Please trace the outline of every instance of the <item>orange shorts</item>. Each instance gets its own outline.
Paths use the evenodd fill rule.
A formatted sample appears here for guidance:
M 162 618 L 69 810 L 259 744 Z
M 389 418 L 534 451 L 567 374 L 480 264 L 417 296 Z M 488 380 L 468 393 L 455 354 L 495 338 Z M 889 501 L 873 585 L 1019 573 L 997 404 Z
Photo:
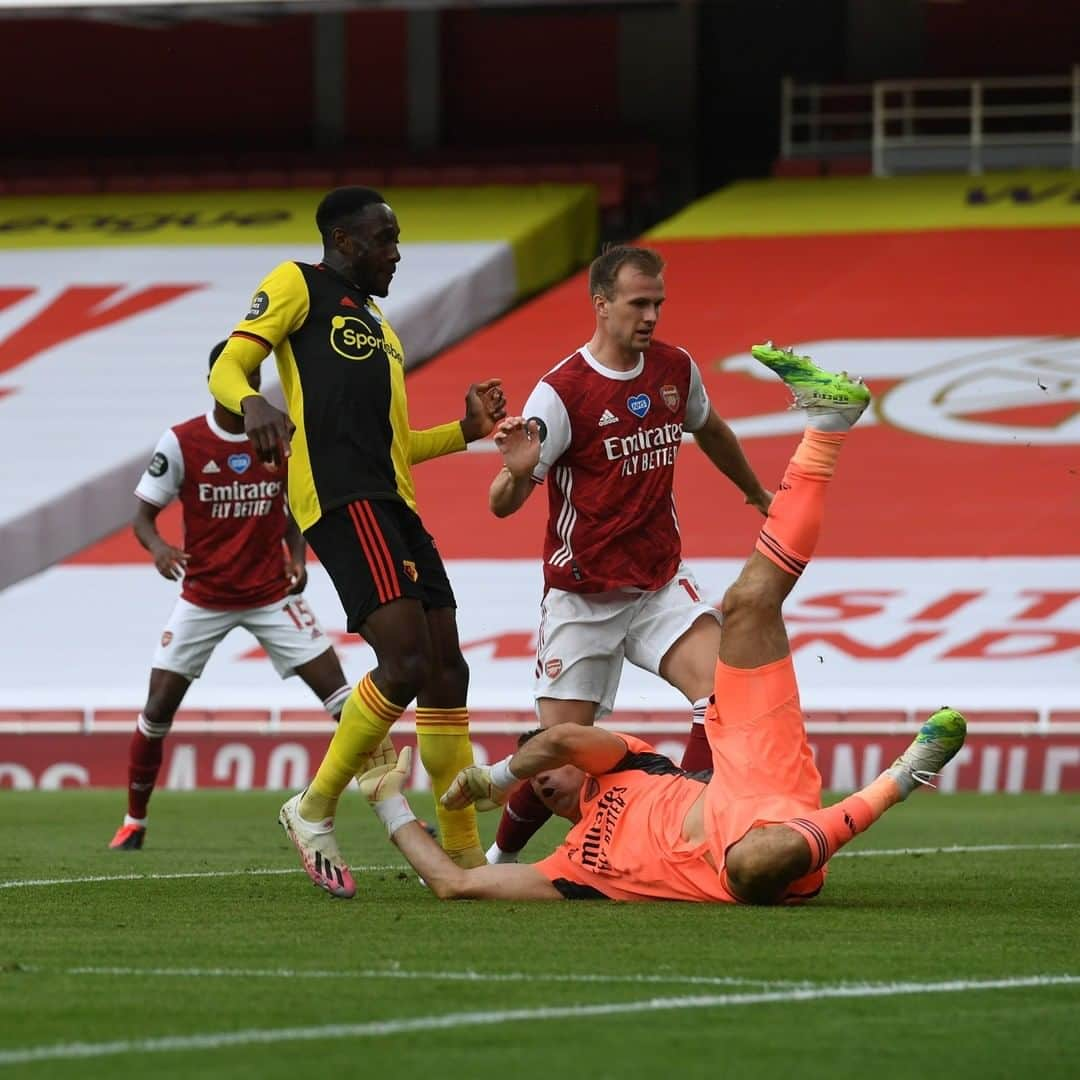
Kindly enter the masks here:
M 757 824 L 782 822 L 820 808 L 822 782 L 807 740 L 792 660 L 790 656 L 755 669 L 735 669 L 718 662 L 714 682 L 714 702 L 706 713 L 705 728 L 712 752 L 714 773 L 706 791 L 705 828 L 710 850 L 717 867 L 723 868 L 726 851 Z M 793 883 L 789 897 L 808 896 L 821 889 L 822 872 Z

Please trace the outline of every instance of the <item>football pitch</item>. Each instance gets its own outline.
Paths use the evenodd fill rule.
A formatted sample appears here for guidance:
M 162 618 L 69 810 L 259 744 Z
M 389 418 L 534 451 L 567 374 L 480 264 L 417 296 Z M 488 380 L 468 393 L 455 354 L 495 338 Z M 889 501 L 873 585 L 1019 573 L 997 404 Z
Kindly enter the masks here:
M 0 807 L 5 843 L 0 859 L 0 1077 L 296 1077 L 354 1075 L 391 1080 L 407 1077 L 831 1077 L 1073 1077 L 1080 1074 L 1080 797 L 917 795 L 834 858 L 824 894 L 804 908 L 760 909 L 681 904 L 438 902 L 417 882 L 354 789 L 339 814 L 339 839 L 356 872 L 360 892 L 354 901 L 336 901 L 310 886 L 275 819 L 283 794 L 268 792 L 156 793 L 144 852 L 105 850 L 124 808 L 120 791 L 3 792 Z M 553 822 L 529 851 L 538 857 L 553 848 L 563 830 Z M 485 838 L 494 831 L 495 817 L 484 816 Z

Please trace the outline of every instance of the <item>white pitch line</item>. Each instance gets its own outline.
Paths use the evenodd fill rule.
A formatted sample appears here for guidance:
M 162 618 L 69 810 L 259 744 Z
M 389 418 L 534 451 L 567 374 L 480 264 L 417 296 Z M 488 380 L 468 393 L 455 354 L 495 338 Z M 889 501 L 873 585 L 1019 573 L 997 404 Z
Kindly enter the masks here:
M 835 854 L 832 858 L 923 855 L 967 853 L 993 853 L 1027 851 L 1056 851 L 1080 849 L 1080 843 L 1060 843 L 1056 844 L 1000 844 L 978 845 L 955 845 L 939 847 L 856 850 L 842 851 Z
M 111 875 L 100 875 L 65 878 L 12 880 L 0 882 L 0 889 L 123 881 L 143 881 L 280 875 L 291 875 L 305 873 L 301 868 L 255 868 L 245 870 L 165 873 L 138 873 Z M 409 870 L 406 863 L 366 865 L 352 867 L 354 871 L 367 872 L 394 870 Z
M 514 972 L 493 973 L 467 970 L 461 971 L 420 971 L 393 969 L 373 969 L 350 971 L 287 969 L 236 969 L 101 967 L 79 967 L 55 970 L 31 965 L 20 965 L 18 973 L 71 976 L 159 977 L 192 978 L 381 979 L 489 983 L 503 982 L 605 984 L 674 984 L 735 987 L 808 988 L 816 984 L 803 980 L 750 979 L 737 977 L 649 974 L 616 975 L 612 974 Z
M 664 1011 L 826 1000 L 1080 985 L 1080 975 L 1043 975 L 991 980 L 956 980 L 934 983 L 849 984 L 764 992 L 654 998 L 637 1001 L 453 1013 L 358 1023 L 270 1029 L 258 1029 L 93 1043 L 84 1042 L 35 1046 L 0 1051 L 0 1067 L 50 1060 L 85 1059 L 136 1053 L 141 1054 L 211 1050 L 231 1047 L 319 1040 L 367 1038 L 475 1026 L 491 1026 L 527 1021 L 563 1019 L 569 1020 Z
M 139 873 L 43 879 L 20 879 L 0 881 L 0 889 L 5 889 L 122 881 L 143 881 L 254 876 L 289 875 L 302 873 L 302 869 L 276 868 L 255 868 L 244 870 L 163 873 Z M 996 853 L 1026 851 L 1060 851 L 1080 849 L 1080 843 L 1061 843 L 1057 844 L 1027 844 L 957 845 L 942 847 L 858 850 L 838 852 L 833 858 L 857 857 L 897 857 L 901 856 L 968 853 Z M 356 872 L 410 871 L 406 863 L 361 865 L 350 868 Z

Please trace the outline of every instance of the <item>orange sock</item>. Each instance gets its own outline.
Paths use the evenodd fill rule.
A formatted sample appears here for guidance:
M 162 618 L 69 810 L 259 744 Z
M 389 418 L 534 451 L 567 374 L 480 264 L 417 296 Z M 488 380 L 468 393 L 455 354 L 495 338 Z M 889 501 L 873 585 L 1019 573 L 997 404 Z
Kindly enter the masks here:
M 789 820 L 782 823 L 802 835 L 810 847 L 811 859 L 810 874 L 820 870 L 836 852 L 857 835 L 863 832 L 891 806 L 901 800 L 902 794 L 895 780 L 883 773 L 867 787 L 837 803 L 799 818 Z
M 769 559 L 782 570 L 796 577 L 801 575 L 816 548 L 824 515 L 825 489 L 833 473 L 846 432 L 824 432 L 808 427 L 789 464 L 769 510 L 768 518 L 759 535 L 755 549 Z
M 807 474 L 829 479 L 833 476 L 840 450 L 848 432 L 829 432 L 808 427 L 791 460 Z

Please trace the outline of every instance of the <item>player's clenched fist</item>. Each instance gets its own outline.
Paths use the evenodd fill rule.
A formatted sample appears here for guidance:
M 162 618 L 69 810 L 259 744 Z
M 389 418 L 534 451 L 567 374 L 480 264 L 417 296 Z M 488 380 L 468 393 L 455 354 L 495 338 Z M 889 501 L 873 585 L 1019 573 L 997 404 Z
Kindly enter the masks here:
M 440 800 L 444 807 L 451 810 L 458 810 L 474 804 L 479 811 L 491 810 L 502 806 L 519 779 L 509 768 L 510 757 L 490 766 L 470 766 L 460 771 Z

